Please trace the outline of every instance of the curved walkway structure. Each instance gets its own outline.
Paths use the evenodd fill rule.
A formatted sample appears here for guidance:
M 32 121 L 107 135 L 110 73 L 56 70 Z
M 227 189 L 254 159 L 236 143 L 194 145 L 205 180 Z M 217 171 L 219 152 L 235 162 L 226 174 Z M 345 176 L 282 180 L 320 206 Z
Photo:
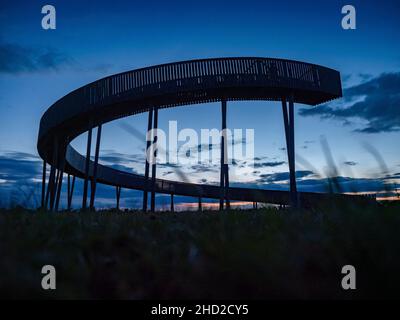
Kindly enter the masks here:
M 233 200 L 298 205 L 300 199 L 302 203 L 312 202 L 325 196 L 321 194 L 296 192 L 294 137 L 294 102 L 314 106 L 343 96 L 339 72 L 322 66 L 301 62 L 281 59 L 251 58 L 225 58 L 194 60 L 158 65 L 113 75 L 99 80 L 82 87 L 68 94 L 53 104 L 41 118 L 37 148 L 43 162 L 42 206 L 51 210 L 58 209 L 61 189 L 64 173 L 68 174 L 68 205 L 70 209 L 75 177 L 84 179 L 83 209 L 87 208 L 88 188 L 89 181 L 91 185 L 90 207 L 94 208 L 96 182 L 116 186 L 117 202 L 118 208 L 121 188 L 144 190 L 143 210 L 147 210 L 147 192 L 151 191 L 151 211 L 155 208 L 155 193 L 171 194 L 171 202 L 173 210 L 173 195 L 180 195 L 198 197 L 201 206 L 201 198 L 209 198 L 220 199 L 220 207 L 229 206 L 229 200 Z M 149 179 L 150 169 L 149 163 L 145 164 L 145 176 L 120 171 L 98 164 L 102 124 L 120 118 L 144 112 L 149 112 L 148 130 L 157 127 L 158 109 L 184 105 L 220 101 L 222 106 L 222 130 L 226 125 L 226 101 L 255 100 L 281 101 L 283 113 L 290 175 L 290 192 L 229 187 L 228 165 L 221 164 L 221 186 L 197 184 L 156 179 L 156 165 L 151 166 L 152 177 Z M 85 156 L 80 154 L 69 144 L 76 136 L 88 131 L 87 151 Z M 94 160 L 89 160 L 92 140 L 92 130 L 98 127 Z M 46 164 L 51 166 L 46 190 Z M 222 158 L 225 149 L 222 145 L 221 152 Z

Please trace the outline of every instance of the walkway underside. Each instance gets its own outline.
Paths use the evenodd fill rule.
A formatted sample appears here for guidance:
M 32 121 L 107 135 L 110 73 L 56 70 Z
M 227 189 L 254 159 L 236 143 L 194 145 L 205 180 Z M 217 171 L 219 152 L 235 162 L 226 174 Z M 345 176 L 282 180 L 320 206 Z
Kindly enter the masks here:
M 156 179 L 155 191 L 158 193 L 214 199 L 220 199 L 220 185 L 208 185 L 182 182 L 160 179 Z M 229 196 L 230 200 L 239 201 L 256 202 L 283 205 L 290 205 L 290 192 L 286 191 L 245 188 L 229 187 Z M 130 173 L 118 170 L 99 164 L 98 163 L 97 181 L 107 185 L 118 186 L 129 189 L 144 190 L 144 184 L 145 180 L 144 176 Z M 361 202 L 369 202 L 372 200 L 363 196 L 358 196 L 342 194 L 333 194 L 306 192 L 298 192 L 298 197 L 303 207 L 311 207 L 323 201 L 331 199 L 340 200 L 345 200 Z M 69 146 L 67 150 L 66 159 L 68 164 L 74 163 L 67 169 L 73 174 L 83 179 L 85 175 L 85 157 Z M 94 162 L 90 160 L 89 176 L 93 177 Z

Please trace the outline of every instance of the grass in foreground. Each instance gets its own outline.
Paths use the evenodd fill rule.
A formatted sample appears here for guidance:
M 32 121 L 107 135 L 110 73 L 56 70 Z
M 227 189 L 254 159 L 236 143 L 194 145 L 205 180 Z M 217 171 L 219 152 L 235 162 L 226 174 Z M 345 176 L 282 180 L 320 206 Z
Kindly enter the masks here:
M 398 289 L 400 285 L 400 211 L 397 203 L 383 206 L 360 207 L 327 205 L 325 209 L 301 211 L 266 209 L 223 212 L 193 212 L 145 214 L 138 212 L 59 213 L 31 212 L 24 210 L 3 210 L 0 214 L 0 298 L 125 298 L 130 299 L 167 298 L 226 298 L 256 299 L 279 298 L 368 298 L 399 297 Z M 348 264 L 354 265 L 357 271 L 357 290 L 349 292 L 341 289 L 341 267 Z M 41 290 L 41 267 L 47 264 L 54 265 L 57 271 L 57 289 L 53 291 Z

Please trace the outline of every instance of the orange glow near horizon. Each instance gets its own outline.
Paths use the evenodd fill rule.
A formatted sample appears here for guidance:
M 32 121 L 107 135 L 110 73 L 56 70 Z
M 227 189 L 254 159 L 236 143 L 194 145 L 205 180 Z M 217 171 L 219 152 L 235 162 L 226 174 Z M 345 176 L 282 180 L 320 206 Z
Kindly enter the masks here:
M 349 192 L 345 194 L 363 195 L 362 194 L 366 195 L 370 195 L 374 194 L 377 195 L 376 200 L 379 201 L 400 201 L 400 196 L 389 196 L 385 197 L 383 196 L 379 197 L 378 195 L 381 193 L 386 193 L 383 191 L 379 192 L 359 192 L 361 193 L 353 192 Z M 175 210 L 177 211 L 198 210 L 198 202 L 188 202 L 186 203 L 178 203 L 174 205 Z M 253 205 L 253 202 L 239 201 L 230 201 L 231 208 L 251 209 Z M 202 210 L 219 210 L 219 202 L 202 202 Z M 270 204 L 258 203 L 258 207 L 269 206 L 273 207 L 276 205 Z M 164 209 L 167 207 L 165 205 Z
M 187 210 L 197 210 L 198 208 L 198 202 L 189 202 L 187 203 L 179 203 L 174 205 L 175 210 L 179 211 L 182 210 L 182 211 Z M 252 202 L 240 201 L 231 201 L 230 206 L 233 208 L 252 208 L 253 203 Z M 205 210 L 219 210 L 219 203 L 217 202 L 202 202 L 202 209 Z
M 344 194 L 355 195 L 376 195 L 376 200 L 379 201 L 400 201 L 400 195 L 399 190 L 395 189 L 397 190 L 392 190 L 398 194 L 397 196 L 379 196 L 379 194 L 384 194 L 388 192 L 386 191 L 368 192 L 347 192 Z

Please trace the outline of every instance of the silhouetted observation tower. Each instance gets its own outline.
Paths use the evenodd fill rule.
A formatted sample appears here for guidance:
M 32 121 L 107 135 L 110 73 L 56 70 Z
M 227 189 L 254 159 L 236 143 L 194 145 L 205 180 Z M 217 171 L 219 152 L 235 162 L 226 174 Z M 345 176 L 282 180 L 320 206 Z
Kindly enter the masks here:
M 45 113 L 41 119 L 38 139 L 38 151 L 43 160 L 42 206 L 51 210 L 58 210 L 64 174 L 67 174 L 68 208 L 71 207 L 75 178 L 84 179 L 82 208 L 86 210 L 90 184 L 90 209 L 94 208 L 96 184 L 100 183 L 115 186 L 118 207 L 122 188 L 144 190 L 143 210 L 147 210 L 148 192 L 151 192 L 151 210 L 155 211 L 155 193 L 171 194 L 171 210 L 173 210 L 173 195 L 198 197 L 200 209 L 202 198 L 220 199 L 220 208 L 229 207 L 229 200 L 298 205 L 300 200 L 303 203 L 323 198 L 324 194 L 304 192 L 297 192 L 295 167 L 294 102 L 314 106 L 343 96 L 339 71 L 313 64 L 283 59 L 244 57 L 240 58 L 220 58 L 184 61 L 148 67 L 113 75 L 88 84 L 68 94 L 53 104 Z M 139 113 L 148 112 L 148 129 L 157 128 L 159 109 L 185 105 L 221 101 L 221 130 L 229 127 L 226 121 L 227 101 L 256 100 L 281 101 L 286 140 L 290 177 L 290 192 L 243 188 L 234 188 L 229 186 L 228 164 L 221 162 L 220 186 L 166 180 L 156 178 L 156 163 L 150 167 L 146 160 L 144 176 L 117 170 L 98 163 L 100 149 L 102 124 L 121 118 Z M 84 132 L 88 133 L 86 155 L 81 155 L 69 144 L 73 139 Z M 97 128 L 94 159 L 90 160 L 93 128 Z M 221 161 L 227 150 L 227 145 L 222 136 L 221 141 Z M 46 174 L 47 163 L 51 167 L 48 180 Z M 336 195 L 340 197 L 351 197 L 346 195 Z

